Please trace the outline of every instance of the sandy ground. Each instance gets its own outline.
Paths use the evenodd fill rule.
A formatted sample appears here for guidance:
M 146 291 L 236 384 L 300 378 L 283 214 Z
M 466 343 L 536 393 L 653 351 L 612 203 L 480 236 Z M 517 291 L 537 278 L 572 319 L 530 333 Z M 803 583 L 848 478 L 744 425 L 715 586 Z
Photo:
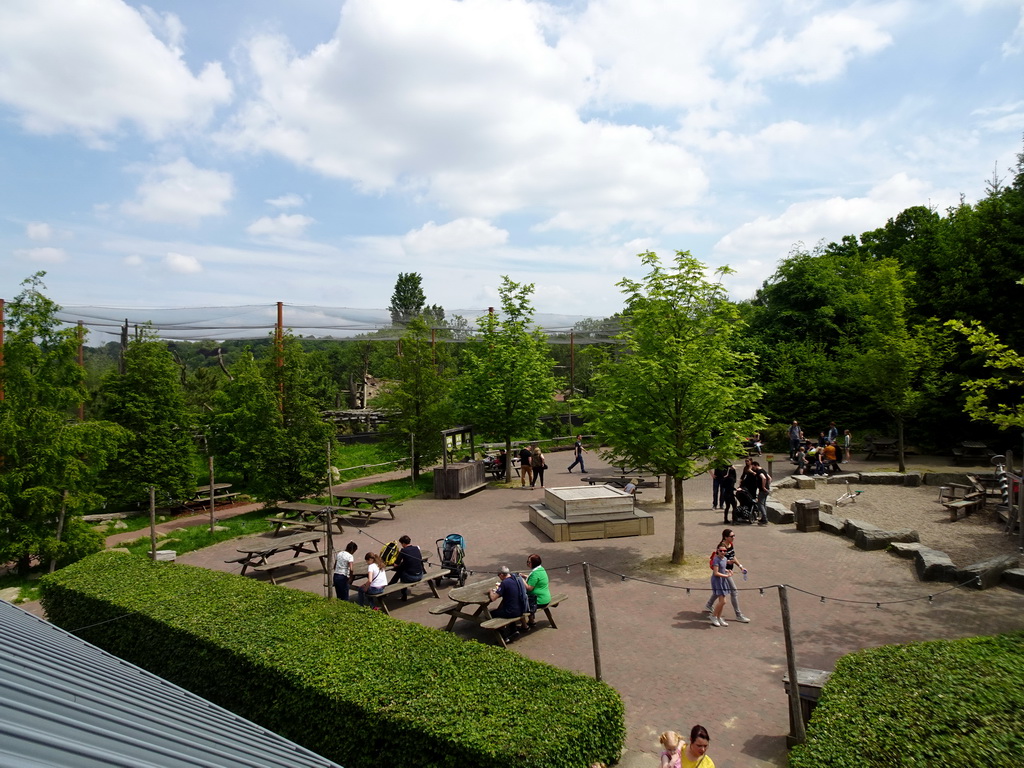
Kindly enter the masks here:
M 939 489 L 935 486 L 922 486 L 918 488 L 850 483 L 850 489 L 864 491 L 854 500 L 832 510 L 834 515 L 862 520 L 887 530 L 910 529 L 918 531 L 921 542 L 931 548 L 945 552 L 957 566 L 964 566 L 1003 554 L 1017 553 L 1018 538 L 1004 533 L 1005 524 L 999 522 L 991 505 L 981 512 L 950 522 L 948 511 L 938 501 Z M 796 499 L 816 499 L 834 505 L 846 489 L 844 485 L 827 485 L 819 479 L 814 490 L 784 489 L 774 491 L 771 498 L 789 507 Z

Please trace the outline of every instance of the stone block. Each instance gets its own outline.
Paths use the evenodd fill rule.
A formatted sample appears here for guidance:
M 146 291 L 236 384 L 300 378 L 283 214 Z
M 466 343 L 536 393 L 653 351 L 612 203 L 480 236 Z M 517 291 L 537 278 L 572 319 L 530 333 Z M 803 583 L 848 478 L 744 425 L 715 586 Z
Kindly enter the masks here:
M 834 505 L 831 503 L 822 501 L 820 504 L 820 512 L 823 513 L 834 514 Z
M 924 581 L 956 582 L 956 568 L 949 556 L 943 552 L 924 547 L 918 550 L 914 556 L 915 568 L 919 578 Z
M 801 499 L 793 502 L 793 509 L 796 519 L 796 528 L 802 532 L 815 532 L 820 529 L 819 520 L 820 501 L 812 499 Z
M 828 485 L 843 484 L 847 482 L 858 482 L 862 473 L 844 473 L 842 474 L 838 474 L 828 477 L 826 481 Z
M 914 557 L 917 551 L 925 547 L 919 542 L 900 542 L 896 541 L 891 544 L 889 551 L 901 558 L 910 559 Z
M 843 535 L 846 531 L 847 519 L 835 516 L 829 513 L 819 512 L 819 522 L 820 530 L 837 535 Z
M 1003 572 L 1002 579 L 1006 585 L 1020 589 L 1024 589 L 1024 568 L 1013 568 Z
M 923 477 L 923 484 L 929 486 L 938 486 L 955 484 L 968 485 L 971 484 L 965 472 L 926 472 Z
M 920 487 L 922 484 L 922 476 L 920 472 L 909 472 L 904 475 L 904 487 Z
M 956 582 L 961 583 L 973 577 L 977 577 L 978 581 L 968 585 L 980 589 L 987 589 L 998 585 L 1002 578 L 1002 574 L 1006 571 L 1020 567 L 1020 559 L 1018 555 L 1003 555 L 973 564 L 961 569 L 956 572 Z
M 853 519 L 847 519 L 844 531 L 844 535 L 852 539 L 856 539 L 858 532 L 862 530 L 880 530 L 879 527 L 866 522 Z
M 797 479 L 791 476 L 790 477 L 786 477 L 773 482 L 772 487 L 776 489 L 791 489 L 797 487 Z
M 895 542 L 919 542 L 920 538 L 918 532 L 908 529 L 903 529 L 897 531 L 875 530 L 858 530 L 855 540 L 855 546 L 863 550 L 872 551 L 885 549 Z
M 865 484 L 890 485 L 903 485 L 905 481 L 905 474 L 898 472 L 862 472 L 860 476 L 860 483 Z
M 796 481 L 796 487 L 801 490 L 811 490 L 816 488 L 816 483 L 814 477 L 802 476 L 798 476 L 794 478 Z
M 795 518 L 793 512 L 780 503 L 769 500 L 766 504 L 766 511 L 768 519 L 771 523 L 779 525 L 788 525 L 793 524 Z

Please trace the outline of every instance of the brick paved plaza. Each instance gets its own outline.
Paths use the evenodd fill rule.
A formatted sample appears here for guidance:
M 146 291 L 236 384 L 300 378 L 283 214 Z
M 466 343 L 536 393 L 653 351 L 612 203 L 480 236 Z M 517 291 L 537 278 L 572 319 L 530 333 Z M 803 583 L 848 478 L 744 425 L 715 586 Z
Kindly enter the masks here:
M 586 674 L 594 674 L 590 627 L 581 561 L 591 562 L 604 679 L 620 692 L 626 705 L 627 751 L 620 765 L 632 768 L 658 765 L 657 735 L 666 728 L 684 732 L 699 721 L 713 737 L 710 753 L 718 766 L 785 766 L 788 705 L 781 680 L 785 670 L 784 642 L 776 590 L 759 595 L 758 587 L 785 583 L 815 594 L 790 593 L 798 666 L 831 669 L 839 656 L 856 649 L 890 643 L 1003 632 L 1024 627 L 1024 601 L 1020 592 L 1005 587 L 986 591 L 958 590 L 934 599 L 876 609 L 875 603 L 937 593 L 949 586 L 917 582 L 911 563 L 886 553 L 857 551 L 849 540 L 824 533 L 798 533 L 793 526 L 737 527 L 737 553 L 750 572 L 740 603 L 753 623 L 712 628 L 700 611 L 709 594 L 706 561 L 723 528 L 720 513 L 710 509 L 710 480 L 701 476 L 686 483 L 688 553 L 705 566 L 688 569 L 699 576 L 687 581 L 661 566 L 671 552 L 672 510 L 661 503 L 662 490 L 648 489 L 642 504 L 657 517 L 655 536 L 554 544 L 528 524 L 528 504 L 543 499 L 541 489 L 489 488 L 458 502 L 421 499 L 405 502 L 397 511 L 398 520 L 376 520 L 364 528 L 349 526 L 339 541 L 356 540 L 362 552 L 407 533 L 436 561 L 435 540 L 455 531 L 467 539 L 467 564 L 477 572 L 492 572 L 504 564 L 524 570 L 528 553 L 539 552 L 550 573 L 553 591 L 569 593 L 570 599 L 555 610 L 559 630 L 543 628 L 520 638 L 510 646 L 512 652 Z M 447 618 L 427 614 L 435 603 L 424 586 L 406 603 L 393 602 L 395 618 L 441 628 Z M 235 550 L 231 541 L 181 557 L 178 561 L 227 571 L 237 567 L 223 563 Z M 564 472 L 572 457 L 567 453 L 549 455 L 548 486 L 578 486 L 579 475 Z M 283 571 L 279 584 L 320 593 L 323 578 L 298 569 L 294 576 Z M 491 638 L 462 624 L 455 630 L 464 637 L 491 643 Z M 863 601 L 862 605 L 820 600 L 816 595 Z M 604 469 L 591 453 L 587 462 L 592 470 Z M 620 574 L 665 585 L 621 579 Z

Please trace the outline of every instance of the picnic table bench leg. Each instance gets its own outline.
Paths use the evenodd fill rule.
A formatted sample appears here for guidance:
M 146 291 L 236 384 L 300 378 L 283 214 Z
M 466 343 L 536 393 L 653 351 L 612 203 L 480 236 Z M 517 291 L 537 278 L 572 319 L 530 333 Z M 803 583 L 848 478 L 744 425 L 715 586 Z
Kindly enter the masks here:
M 426 581 L 432 593 L 433 597 L 440 599 L 440 595 L 437 588 L 436 583 L 436 579 L 430 579 Z

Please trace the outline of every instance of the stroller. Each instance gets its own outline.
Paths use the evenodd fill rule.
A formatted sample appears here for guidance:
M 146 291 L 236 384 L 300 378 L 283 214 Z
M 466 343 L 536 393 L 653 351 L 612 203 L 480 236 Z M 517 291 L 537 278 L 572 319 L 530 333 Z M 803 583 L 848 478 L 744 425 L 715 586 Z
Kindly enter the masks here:
M 734 511 L 734 523 L 753 524 L 757 522 L 758 516 L 758 511 L 754 499 L 744 488 L 740 488 L 735 491 L 737 505 Z
M 469 572 L 464 564 L 465 544 L 464 538 L 460 534 L 452 533 L 443 538 L 436 541 L 437 549 L 442 568 L 447 569 L 448 573 L 443 577 L 457 582 L 460 587 L 465 584 Z

